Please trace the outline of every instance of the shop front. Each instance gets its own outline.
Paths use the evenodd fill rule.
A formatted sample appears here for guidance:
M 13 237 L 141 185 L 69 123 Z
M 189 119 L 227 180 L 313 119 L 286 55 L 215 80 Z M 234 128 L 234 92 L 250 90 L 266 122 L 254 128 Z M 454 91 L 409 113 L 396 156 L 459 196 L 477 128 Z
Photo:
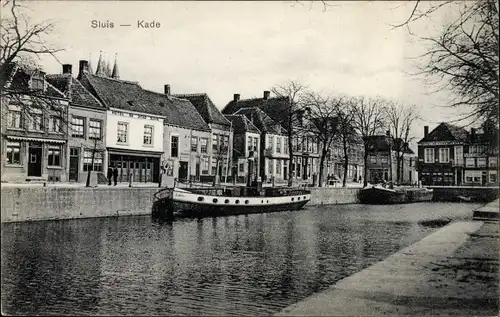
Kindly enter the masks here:
M 117 167 L 118 173 L 117 182 L 149 183 L 150 182 L 158 183 L 160 180 L 160 159 L 162 152 L 131 151 L 129 150 L 125 151 L 117 149 L 108 148 L 108 153 L 109 157 L 108 162 L 108 166 L 112 168 Z

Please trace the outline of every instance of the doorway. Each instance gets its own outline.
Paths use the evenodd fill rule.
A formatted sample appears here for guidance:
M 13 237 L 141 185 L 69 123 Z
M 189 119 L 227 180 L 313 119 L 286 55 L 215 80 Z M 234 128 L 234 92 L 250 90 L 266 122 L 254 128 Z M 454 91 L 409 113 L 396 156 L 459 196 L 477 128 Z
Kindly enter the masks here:
M 197 162 L 195 168 L 195 177 L 196 181 L 199 181 L 200 179 L 200 164 L 201 163 Z
M 181 179 L 187 179 L 188 175 L 188 162 L 186 162 L 180 161 L 178 173 L 178 178 Z
M 41 170 L 42 146 L 41 143 L 33 142 L 32 141 L 29 145 L 28 156 L 28 176 L 42 177 L 41 176 L 42 173 Z
M 70 148 L 70 152 L 69 173 L 69 180 L 77 182 L 78 181 L 79 171 L 79 148 Z

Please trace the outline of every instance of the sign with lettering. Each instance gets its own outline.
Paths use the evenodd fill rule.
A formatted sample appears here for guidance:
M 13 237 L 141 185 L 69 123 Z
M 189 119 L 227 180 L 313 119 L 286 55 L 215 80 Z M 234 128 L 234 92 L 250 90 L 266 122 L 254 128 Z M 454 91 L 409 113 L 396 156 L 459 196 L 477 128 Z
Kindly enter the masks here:
M 430 141 L 426 142 L 418 142 L 418 145 L 425 146 L 432 146 L 449 145 L 460 145 L 464 144 L 462 142 L 454 141 Z

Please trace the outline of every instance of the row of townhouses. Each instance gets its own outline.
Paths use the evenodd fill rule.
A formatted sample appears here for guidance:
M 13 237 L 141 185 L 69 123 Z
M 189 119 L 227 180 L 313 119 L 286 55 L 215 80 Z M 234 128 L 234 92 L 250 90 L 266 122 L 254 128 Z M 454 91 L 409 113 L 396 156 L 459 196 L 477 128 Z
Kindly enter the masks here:
M 447 123 L 442 123 L 430 132 L 428 126 L 424 126 L 424 136 L 418 143 L 418 165 L 420 180 L 423 185 L 482 186 L 498 186 L 498 128 L 492 122 L 486 122 L 480 129 L 472 128 L 468 131 L 463 128 Z
M 118 168 L 118 182 L 161 182 L 162 173 L 178 178 L 207 182 L 215 180 L 243 183 L 250 183 L 259 179 L 266 183 L 287 183 L 290 169 L 294 182 L 317 183 L 321 149 L 314 132 L 314 125 L 304 116 L 290 127 L 285 119 L 290 110 L 288 97 L 271 97 L 269 91 L 264 91 L 261 98 L 241 99 L 237 93 L 220 112 L 207 94 L 172 94 L 167 83 L 161 93 L 145 90 L 138 83 L 121 79 L 116 61 L 112 70 L 107 71 L 100 59 L 95 73 L 87 60 L 80 60 L 77 72 L 73 71 L 72 65 L 64 64 L 60 74 L 46 74 L 39 70 L 26 70 L 15 64 L 10 65 L 7 84 L 2 95 L 2 182 L 42 181 L 85 182 L 89 170 L 96 171 L 99 183 L 105 183 L 108 167 Z M 497 184 L 498 156 L 497 135 L 499 130 L 490 124 L 469 131 L 446 123 L 442 123 L 431 132 L 424 128 L 424 136 L 418 143 L 418 156 L 405 144 L 386 135 L 373 136 L 367 159 L 367 182 L 374 183 L 390 180 L 396 181 L 397 160 L 395 148 L 403 148 L 404 155 L 400 167 L 400 183 L 413 183 L 421 181 L 423 185 L 486 185 Z M 327 154 L 324 169 L 324 180 L 341 181 L 344 176 L 344 152 L 341 144 L 335 141 Z M 363 141 L 348 144 L 347 182 L 362 182 L 364 160 Z M 7 92 L 20 90 L 41 92 L 36 99 L 29 93 L 14 98 Z M 302 133 L 293 133 L 292 148 L 293 157 L 290 163 L 288 142 L 289 128 Z
M 162 174 L 197 181 L 212 181 L 217 178 L 222 181 L 251 182 L 259 179 L 268 183 L 287 183 L 290 169 L 295 181 L 315 183 L 319 172 L 319 145 L 312 131 L 293 136 L 293 161 L 289 164 L 287 129 L 297 129 L 283 124 L 290 100 L 282 97 L 271 97 L 269 91 L 264 91 L 262 98 L 241 99 L 238 93 L 220 112 L 207 94 L 172 94 L 167 83 L 162 93 L 146 90 L 136 82 L 120 79 L 117 61 L 111 71 L 100 57 L 95 73 L 87 60 L 80 60 L 76 73 L 70 64 L 63 65 L 61 74 L 47 74 L 38 70 L 26 70 L 12 63 L 6 88 L 14 89 L 22 87 L 27 95 L 20 98 L 3 98 L 2 129 L 2 182 L 42 181 L 85 182 L 89 171 L 96 171 L 99 183 L 105 183 L 108 167 L 118 168 L 118 182 L 160 182 Z M 343 155 L 339 144 L 330 149 L 324 173 L 341 179 L 343 175 Z M 354 147 L 349 150 L 350 161 L 347 174 L 350 181 L 357 181 L 362 172 L 362 151 Z M 44 107 L 28 106 L 43 99 Z M 308 124 L 304 117 L 300 125 Z M 37 91 L 37 98 L 30 94 Z

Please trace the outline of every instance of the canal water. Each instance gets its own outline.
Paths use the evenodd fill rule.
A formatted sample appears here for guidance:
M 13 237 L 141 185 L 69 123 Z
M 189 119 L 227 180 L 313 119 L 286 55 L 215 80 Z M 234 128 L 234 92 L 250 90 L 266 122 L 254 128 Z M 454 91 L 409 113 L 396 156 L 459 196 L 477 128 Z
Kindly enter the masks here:
M 447 203 L 421 203 L 387 206 L 345 205 L 322 207 L 310 207 L 299 211 L 194 219 L 182 219 L 167 223 L 159 223 L 146 216 L 3 224 L 1 235 L 1 280 L 2 310 L 4 314 L 35 315 L 270 315 L 314 293 L 325 289 L 339 280 L 352 274 L 423 238 L 451 220 L 471 219 L 473 204 Z

